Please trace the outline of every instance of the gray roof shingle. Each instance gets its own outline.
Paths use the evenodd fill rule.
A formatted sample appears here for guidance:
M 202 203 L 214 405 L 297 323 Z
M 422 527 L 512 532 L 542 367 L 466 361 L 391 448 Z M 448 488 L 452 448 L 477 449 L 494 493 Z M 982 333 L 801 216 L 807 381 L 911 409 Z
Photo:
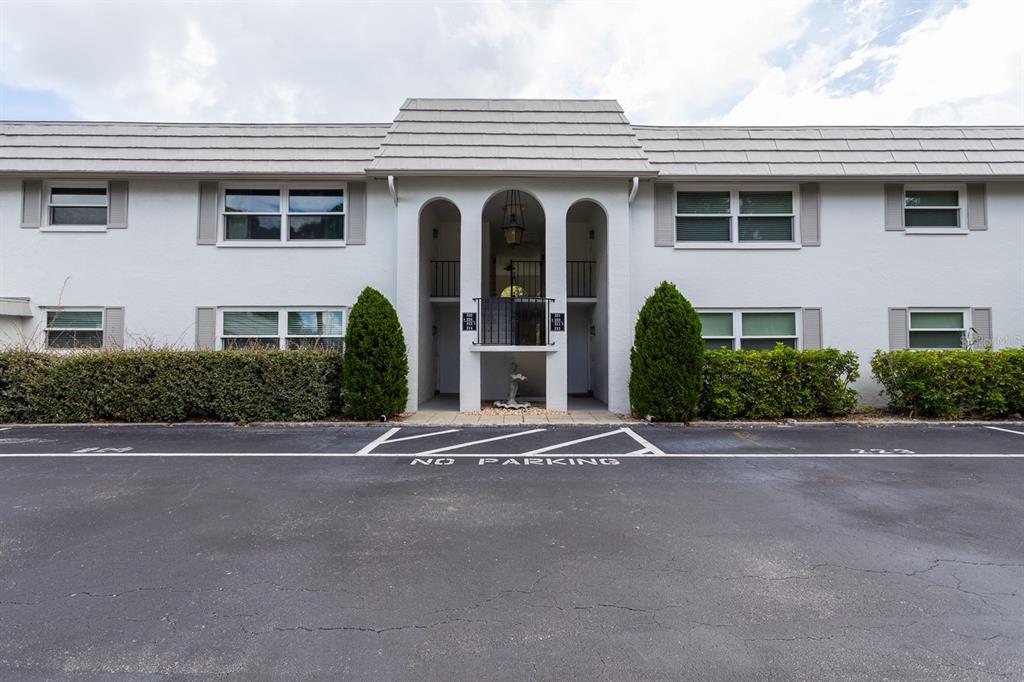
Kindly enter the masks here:
M 929 177 L 1019 175 L 1024 164 L 1024 126 L 979 127 L 670 127 L 632 126 L 653 165 L 663 177 L 753 176 L 788 177 L 925 176 Z
M 372 174 L 460 174 L 465 173 L 611 175 L 634 175 L 653 176 L 655 172 L 619 104 L 612 100 L 494 100 L 472 99 L 409 99 L 403 105 L 378 154 L 366 171 Z

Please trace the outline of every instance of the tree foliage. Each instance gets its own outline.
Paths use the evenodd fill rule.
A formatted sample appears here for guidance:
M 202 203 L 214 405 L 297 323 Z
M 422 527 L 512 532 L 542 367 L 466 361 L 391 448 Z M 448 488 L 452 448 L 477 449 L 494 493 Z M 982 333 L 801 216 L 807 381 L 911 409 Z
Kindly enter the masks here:
M 408 357 L 403 332 L 395 310 L 389 301 L 377 290 L 367 287 L 361 293 L 349 316 L 345 342 L 343 385 L 345 411 L 348 416 L 362 420 L 377 420 L 396 416 L 405 409 L 408 396 Z

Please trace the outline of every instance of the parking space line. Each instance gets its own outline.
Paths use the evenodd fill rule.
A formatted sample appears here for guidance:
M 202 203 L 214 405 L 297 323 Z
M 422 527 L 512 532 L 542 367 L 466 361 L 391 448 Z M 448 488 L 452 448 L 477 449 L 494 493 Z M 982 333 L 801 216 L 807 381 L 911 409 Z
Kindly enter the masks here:
M 750 459 L 802 459 L 806 458 L 845 459 L 948 459 L 991 458 L 1024 459 L 1024 453 L 955 453 L 939 454 L 918 453 L 914 454 L 838 453 L 669 453 L 652 454 L 644 448 L 639 450 L 623 454 L 595 453 L 572 453 L 572 457 L 606 458 L 617 459 L 664 459 L 668 458 L 687 459 L 720 459 L 727 458 Z M 271 458 L 278 457 L 301 458 L 376 458 L 409 459 L 432 453 L 370 453 L 278 452 L 256 453 L 204 452 L 135 452 L 121 453 L 99 452 L 79 453 L 65 452 L 61 453 L 0 453 L 0 459 L 27 458 L 79 458 L 83 459 L 100 458 L 112 459 L 151 458 Z M 502 457 L 523 458 L 520 454 L 470 453 L 450 453 L 446 457 L 465 459 Z M 467 443 L 451 447 L 456 448 L 474 444 Z
M 589 436 L 536 449 L 522 454 L 527 455 L 536 455 L 559 449 L 580 443 L 595 440 L 618 434 L 623 433 L 623 429 L 616 429 L 616 430 Z
M 400 427 L 393 427 L 366 445 L 354 454 L 368 454 L 376 447 L 387 440 L 392 435 L 400 430 Z
M 412 440 L 418 439 L 451 433 L 459 432 L 461 429 L 449 429 L 440 431 L 420 434 L 398 438 L 388 439 L 378 445 L 388 444 Z
M 414 454 L 421 455 L 435 454 L 486 443 L 523 436 L 546 431 L 546 429 L 540 428 L 521 432 L 517 432 L 494 437 L 467 442 L 426 451 Z
M 1020 431 L 1016 431 L 1009 429 L 993 426 L 985 426 L 985 428 L 998 431 L 1024 436 L 1024 432 Z
M 665 453 L 650 442 L 637 434 L 629 427 L 623 427 L 622 431 L 628 435 L 644 447 L 644 449 L 655 455 L 665 455 Z

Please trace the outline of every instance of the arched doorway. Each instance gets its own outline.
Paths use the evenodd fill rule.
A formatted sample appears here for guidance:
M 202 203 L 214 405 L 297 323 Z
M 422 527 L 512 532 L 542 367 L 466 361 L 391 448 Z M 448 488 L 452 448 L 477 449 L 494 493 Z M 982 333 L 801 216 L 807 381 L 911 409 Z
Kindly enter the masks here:
M 567 359 L 567 387 L 569 410 L 606 409 L 608 398 L 607 215 L 603 207 L 595 201 L 585 199 L 576 202 L 568 210 L 566 216 L 566 270 L 567 318 L 566 325 Z
M 457 206 L 448 199 L 436 198 L 423 205 L 419 216 L 420 244 L 420 306 L 418 383 L 419 389 L 418 401 L 421 407 L 429 400 L 433 409 L 458 409 L 459 381 L 459 342 L 460 326 L 459 301 L 461 282 L 460 246 L 461 230 L 461 214 Z

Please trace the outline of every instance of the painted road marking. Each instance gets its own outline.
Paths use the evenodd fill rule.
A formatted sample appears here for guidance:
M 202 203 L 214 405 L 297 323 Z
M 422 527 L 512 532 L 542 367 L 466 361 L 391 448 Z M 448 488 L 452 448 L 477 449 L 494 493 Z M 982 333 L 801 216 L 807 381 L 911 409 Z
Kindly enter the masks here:
M 625 427 L 621 430 L 634 439 L 648 451 L 652 454 L 657 455 L 664 455 L 665 453 L 650 442 L 637 434 L 629 427 Z
M 893 459 L 993 458 L 1024 459 L 1024 453 L 964 453 L 934 454 L 922 453 L 907 455 L 867 453 L 863 454 L 837 453 L 716 453 L 671 453 L 651 454 L 645 449 L 624 454 L 594 453 L 574 453 L 571 457 L 607 457 L 636 459 L 689 458 L 705 458 L 709 459 L 728 458 L 762 459 L 811 458 Z M 0 459 L 13 458 L 146 458 L 186 458 L 190 457 L 209 458 L 270 458 L 274 457 L 309 458 L 381 458 L 404 459 L 433 453 L 373 453 L 369 455 L 359 453 L 285 452 L 259 453 L 231 453 L 135 452 L 117 453 L 105 452 L 66 453 L 0 453 Z M 496 457 L 495 453 L 450 453 L 447 457 L 464 458 Z M 498 456 L 523 457 L 511 454 Z
M 462 429 L 447 429 L 447 430 L 401 437 L 402 438 L 390 438 L 378 445 L 388 444 L 411 440 L 440 435 L 458 432 Z
M 536 449 L 522 454 L 524 456 L 540 454 L 570 446 L 576 444 L 603 438 L 617 434 L 624 433 L 623 428 L 611 431 L 589 436 Z
M 130 452 L 134 449 L 130 447 L 115 448 L 111 447 L 101 448 L 97 447 L 87 447 L 74 451 L 74 454 L 118 454 Z
M 517 432 L 489 438 L 443 447 L 414 454 L 419 455 L 426 455 L 439 453 L 485 443 L 538 433 L 546 431 L 546 429 L 541 428 L 521 432 Z
M 985 428 L 1004 432 L 1011 433 L 1024 436 L 1024 432 L 999 427 L 991 426 L 986 426 Z
M 380 436 L 369 443 L 359 450 L 356 454 L 368 454 L 377 446 L 388 439 L 392 435 L 401 429 L 398 427 L 392 427 Z

